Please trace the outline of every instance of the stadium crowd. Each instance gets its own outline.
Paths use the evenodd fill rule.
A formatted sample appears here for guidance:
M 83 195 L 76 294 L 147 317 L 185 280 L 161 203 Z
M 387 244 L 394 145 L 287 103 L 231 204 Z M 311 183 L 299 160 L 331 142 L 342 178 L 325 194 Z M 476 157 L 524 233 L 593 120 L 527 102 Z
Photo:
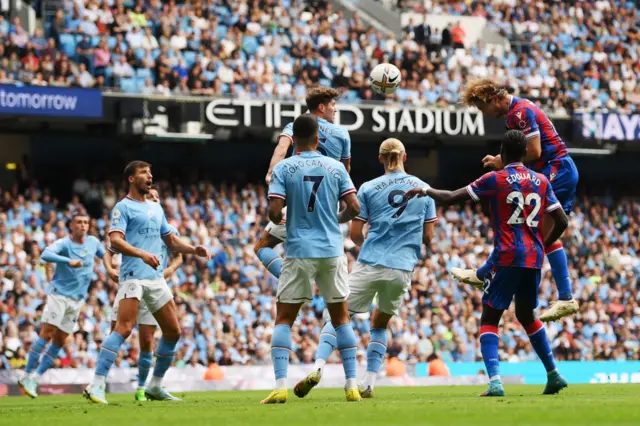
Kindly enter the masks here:
M 304 99 L 307 87 L 318 84 L 341 88 L 344 101 L 356 102 L 375 99 L 367 81 L 368 71 L 379 62 L 394 62 L 403 72 L 403 83 L 394 96 L 397 102 L 422 106 L 435 105 L 445 107 L 459 101 L 459 89 L 468 78 L 492 76 L 556 114 L 568 114 L 580 108 L 630 113 L 640 110 L 640 53 L 638 2 L 621 0 L 521 2 L 511 1 L 402 0 L 400 6 L 422 13 L 486 17 L 488 26 L 509 39 L 512 49 L 503 53 L 479 42 L 469 42 L 461 25 L 455 23 L 440 31 L 411 20 L 400 39 L 367 26 L 357 13 L 349 19 L 325 0 L 274 0 L 184 1 L 64 0 L 64 7 L 31 34 L 27 34 L 17 17 L 10 22 L 0 15 L 0 83 L 107 88 L 116 87 L 125 92 L 170 95 L 227 95 L 242 99 L 255 98 Z
M 183 332 L 175 365 L 258 365 L 270 363 L 270 338 L 274 325 L 276 281 L 255 258 L 252 247 L 267 221 L 265 212 L 267 200 L 264 186 L 249 185 L 243 188 L 207 184 L 173 187 L 165 182 L 160 184 L 162 201 L 169 222 L 178 229 L 183 238 L 208 246 L 214 255 L 209 262 L 189 257 L 169 281 L 178 305 Z M 557 360 L 640 359 L 640 311 L 637 276 L 640 271 L 640 203 L 632 200 L 578 199 L 564 241 L 568 251 L 574 294 L 582 301 L 579 315 L 546 326 Z M 435 236 L 414 273 L 412 287 L 399 316 L 390 321 L 388 355 L 408 363 L 424 362 L 433 352 L 447 362 L 480 360 L 478 339 L 481 293 L 452 279 L 447 270 L 454 266 L 471 267 L 483 261 L 491 250 L 492 231 L 487 217 L 482 214 L 481 207 L 468 205 L 439 210 Z M 83 208 L 99 212 L 90 222 L 90 234 L 104 241 L 109 225 L 108 212 L 126 192 L 112 183 L 93 184 L 81 178 L 72 185 L 76 196 L 67 204 L 60 203 L 51 193 L 40 187 L 0 189 L 0 369 L 23 369 L 30 346 L 34 342 L 53 266 L 40 263 L 42 249 L 67 233 L 66 222 L 72 210 Z M 93 367 L 102 341 L 110 329 L 109 318 L 117 287 L 109 279 L 101 262 L 97 262 L 90 292 L 75 329 L 56 365 L 60 367 Z M 295 351 L 292 362 L 311 363 L 322 324 L 323 300 L 319 296 L 305 306 L 293 331 Z M 536 359 L 525 333 L 511 312 L 504 316 L 501 331 L 501 359 L 515 362 Z M 135 367 L 139 350 L 135 332 L 115 365 Z M 369 314 L 353 318 L 359 341 L 359 357 L 365 358 Z M 542 308 L 555 298 L 549 269 L 545 266 L 540 292 Z M 357 254 L 353 243 L 345 237 L 345 247 L 352 266 Z M 339 362 L 335 353 L 331 361 Z

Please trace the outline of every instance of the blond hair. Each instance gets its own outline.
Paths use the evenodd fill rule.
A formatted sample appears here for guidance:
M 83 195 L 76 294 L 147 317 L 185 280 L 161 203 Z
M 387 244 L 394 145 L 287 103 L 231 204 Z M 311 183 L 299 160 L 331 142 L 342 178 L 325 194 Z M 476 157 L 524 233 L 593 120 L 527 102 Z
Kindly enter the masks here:
M 490 79 L 479 79 L 470 82 L 466 87 L 462 95 L 461 103 L 468 106 L 477 106 L 482 103 L 486 104 L 495 98 L 502 98 L 508 94 L 506 89 Z
M 405 148 L 400 140 L 393 138 L 389 138 L 382 142 L 379 149 L 379 155 L 382 156 L 385 166 L 388 171 L 404 171 L 403 162 L 403 156 L 405 152 Z

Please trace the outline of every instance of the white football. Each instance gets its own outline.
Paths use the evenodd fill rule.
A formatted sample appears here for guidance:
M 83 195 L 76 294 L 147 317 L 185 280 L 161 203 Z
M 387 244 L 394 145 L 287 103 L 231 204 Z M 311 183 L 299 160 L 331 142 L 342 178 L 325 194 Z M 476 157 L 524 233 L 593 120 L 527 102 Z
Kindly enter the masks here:
M 382 63 L 373 68 L 370 75 L 370 85 L 373 91 L 384 96 L 387 95 L 393 94 L 399 86 L 401 79 L 401 74 L 399 69 L 394 65 L 386 63 Z

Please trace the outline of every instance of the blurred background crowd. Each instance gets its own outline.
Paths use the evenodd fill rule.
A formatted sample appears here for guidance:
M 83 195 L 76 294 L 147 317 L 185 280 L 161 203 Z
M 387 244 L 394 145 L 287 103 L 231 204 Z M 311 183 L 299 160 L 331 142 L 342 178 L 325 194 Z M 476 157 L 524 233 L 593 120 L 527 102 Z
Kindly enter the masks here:
M 253 253 L 253 245 L 267 223 L 265 186 L 214 186 L 205 182 L 181 187 L 160 181 L 161 199 L 168 219 L 186 240 L 208 246 L 214 255 L 209 262 L 189 257 L 169 281 L 179 308 L 182 336 L 175 365 L 258 365 L 270 363 L 270 337 L 274 327 L 276 279 L 265 270 Z M 564 241 L 568 254 L 574 293 L 582 305 L 579 315 L 546 326 L 557 360 L 640 360 L 640 311 L 637 276 L 640 271 L 640 203 L 630 199 L 578 198 Z M 74 209 L 85 208 L 92 214 L 90 233 L 104 242 L 109 225 L 108 212 L 126 192 L 115 182 L 92 182 L 80 177 L 73 184 L 74 198 L 63 204 L 43 186 L 0 188 L 0 369 L 23 369 L 30 346 L 34 341 L 54 266 L 40 263 L 40 254 L 47 245 L 66 235 L 69 215 Z M 446 362 L 480 360 L 478 339 L 481 293 L 452 279 L 447 271 L 453 266 L 468 267 L 480 265 L 490 252 L 493 235 L 481 205 L 439 208 L 435 235 L 414 272 L 412 285 L 400 315 L 390 322 L 388 355 L 408 363 L 424 362 L 434 353 Z M 56 364 L 60 367 L 93 367 L 103 338 L 108 334 L 116 285 L 109 280 L 104 267 L 98 260 L 87 300 L 73 333 Z M 302 312 L 294 328 L 294 363 L 312 362 L 322 322 L 324 302 L 318 295 Z M 536 356 L 512 312 L 505 315 L 501 327 L 500 358 L 513 362 L 533 360 Z M 365 363 L 369 321 L 368 314 L 355 316 L 352 322 L 358 334 L 359 359 Z M 121 367 L 136 365 L 139 350 L 135 332 L 116 362 Z M 541 309 L 556 297 L 549 270 L 545 264 L 540 292 Z M 345 247 L 352 267 L 358 253 L 345 228 Z M 339 362 L 335 353 L 332 362 Z
M 403 84 L 391 100 L 410 105 L 448 107 L 458 102 L 460 89 L 469 78 L 491 76 L 514 89 L 517 94 L 534 99 L 548 111 L 562 116 L 583 109 L 631 113 L 640 109 L 640 22 L 638 1 L 610 0 L 563 1 L 469 0 L 380 0 L 391 11 L 411 11 L 415 13 L 400 35 L 367 26 L 357 12 L 348 18 L 326 0 L 171 0 L 58 0 L 59 11 L 42 17 L 43 25 L 28 35 L 18 19 L 8 20 L 0 15 L 0 83 L 82 87 L 119 90 L 129 93 L 168 95 L 225 95 L 243 99 L 303 100 L 308 86 L 320 84 L 339 88 L 348 103 L 375 99 L 368 85 L 368 72 L 379 62 L 393 62 L 403 71 Z M 507 46 L 485 45 L 482 39 L 470 41 L 460 21 L 438 29 L 422 23 L 424 16 L 443 15 L 485 17 L 488 27 L 508 40 Z

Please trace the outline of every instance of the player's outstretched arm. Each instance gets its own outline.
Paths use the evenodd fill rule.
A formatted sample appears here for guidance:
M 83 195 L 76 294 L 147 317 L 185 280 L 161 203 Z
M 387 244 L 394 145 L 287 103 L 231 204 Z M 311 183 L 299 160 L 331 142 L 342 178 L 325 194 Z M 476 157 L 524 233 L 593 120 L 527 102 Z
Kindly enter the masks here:
M 292 143 L 292 138 L 282 135 L 279 138 L 278 143 L 273 153 L 268 172 L 265 179 L 268 186 L 271 182 L 271 178 L 274 167 L 282 160 L 285 158 L 288 151 Z M 273 223 L 279 223 L 278 221 Z
M 41 255 L 41 259 L 45 261 L 45 262 L 66 264 L 74 268 L 82 266 L 82 261 L 78 259 L 72 259 L 68 257 L 59 254 L 55 252 L 55 248 L 56 244 L 46 248 Z
M 193 246 L 186 243 L 176 235 L 170 232 L 166 235 L 162 236 L 163 241 L 172 252 L 186 254 L 193 254 L 200 257 L 210 258 L 210 254 L 208 250 L 203 246 Z
M 345 202 L 346 206 L 338 215 L 338 219 L 339 223 L 345 223 L 355 218 L 359 214 L 361 210 L 355 190 L 341 198 Z
M 430 196 L 434 200 L 439 203 L 447 205 L 458 203 L 470 200 L 471 197 L 466 188 L 461 188 L 454 191 L 439 190 L 427 186 L 422 188 L 414 188 L 410 190 L 405 194 L 405 198 L 409 200 L 417 196 L 418 197 Z
M 133 246 L 126 241 L 122 232 L 118 231 L 113 231 L 109 233 L 110 239 L 110 244 L 113 249 L 124 256 L 140 258 L 145 263 L 153 268 L 157 268 L 160 264 L 159 260 L 157 256 Z
M 569 221 L 567 216 L 561 207 L 547 213 L 551 218 L 553 222 L 551 228 L 545 237 L 544 246 L 547 247 L 559 239 L 564 232 L 568 226 Z

